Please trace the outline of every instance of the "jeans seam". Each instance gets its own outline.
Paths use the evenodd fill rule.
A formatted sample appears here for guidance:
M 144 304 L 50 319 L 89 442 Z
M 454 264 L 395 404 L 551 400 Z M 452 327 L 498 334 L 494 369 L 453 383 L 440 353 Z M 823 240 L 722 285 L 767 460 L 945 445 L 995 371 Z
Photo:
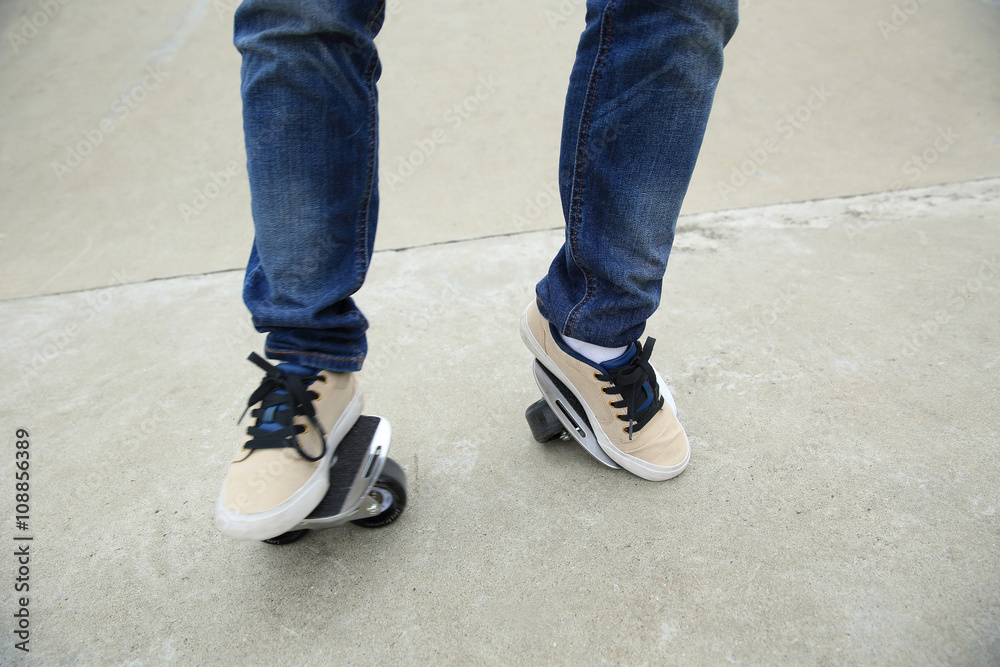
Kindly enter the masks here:
M 575 323 L 583 307 L 593 298 L 594 284 L 593 277 L 588 268 L 579 261 L 578 250 L 579 225 L 582 219 L 582 186 L 580 173 L 586 164 L 586 153 L 597 87 L 610 50 L 612 21 L 618 0 L 612 0 L 605 7 L 601 20 L 601 32 L 597 54 L 588 84 L 587 93 L 579 129 L 571 192 L 570 214 L 567 223 L 569 230 L 569 249 L 574 262 L 584 275 L 586 288 L 583 299 L 572 308 L 566 319 L 565 329 L 568 336 L 574 331 Z
M 368 88 L 369 112 L 369 144 L 370 150 L 367 168 L 365 191 L 363 197 L 363 205 L 359 214 L 359 231 L 357 245 L 359 283 L 363 283 L 370 260 L 368 256 L 370 217 L 371 202 L 375 186 L 374 182 L 376 173 L 375 168 L 377 157 L 377 100 L 375 90 L 375 83 L 372 79 L 378 63 L 378 54 L 376 49 L 373 54 L 365 73 Z M 366 22 L 366 31 L 370 33 L 371 28 L 383 7 L 383 2 L 380 0 L 373 9 Z M 375 49 L 373 41 L 371 49 Z
M 360 361 L 364 361 L 364 357 L 341 357 L 303 350 L 278 350 L 265 346 L 265 353 L 269 355 L 290 355 L 294 354 L 305 355 L 338 361 L 356 362 Z

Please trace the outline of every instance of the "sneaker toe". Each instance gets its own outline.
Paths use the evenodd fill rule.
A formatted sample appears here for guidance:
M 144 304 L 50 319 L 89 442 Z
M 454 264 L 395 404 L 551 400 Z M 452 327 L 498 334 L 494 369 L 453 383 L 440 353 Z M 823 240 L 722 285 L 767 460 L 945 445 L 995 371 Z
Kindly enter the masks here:
M 271 511 L 290 499 L 296 491 L 303 487 L 316 470 L 316 465 L 303 460 L 293 449 L 256 450 L 238 466 L 233 466 L 227 479 L 222 497 L 222 503 L 228 511 L 236 515 L 247 516 Z
M 680 473 L 686 466 L 690 457 L 690 446 L 684 429 L 669 410 L 664 410 L 640 432 L 642 437 L 630 441 L 626 438 L 618 446 L 622 453 L 635 460 L 640 470 L 633 470 L 638 474 L 642 471 L 648 471 L 658 478 L 663 475 L 673 476 Z

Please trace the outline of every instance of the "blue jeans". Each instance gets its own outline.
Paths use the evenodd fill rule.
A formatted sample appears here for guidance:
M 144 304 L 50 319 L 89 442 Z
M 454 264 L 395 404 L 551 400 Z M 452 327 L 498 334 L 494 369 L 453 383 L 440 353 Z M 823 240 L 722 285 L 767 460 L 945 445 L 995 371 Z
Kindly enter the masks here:
M 367 353 L 366 320 L 351 297 L 363 284 L 372 254 L 378 207 L 377 160 L 378 145 L 377 82 L 381 68 L 373 41 L 384 20 L 383 0 L 244 0 L 235 16 L 235 43 L 242 55 L 242 100 L 255 235 L 244 284 L 244 298 L 258 330 L 268 333 L 265 352 L 271 358 L 342 372 L 359 370 Z M 558 180 L 566 224 L 566 242 L 535 290 L 544 316 L 566 335 L 600 345 L 621 346 L 638 339 L 658 303 L 677 218 L 698 155 L 723 60 L 721 51 L 737 26 L 737 0 L 588 0 L 586 26 L 580 41 L 566 99 Z

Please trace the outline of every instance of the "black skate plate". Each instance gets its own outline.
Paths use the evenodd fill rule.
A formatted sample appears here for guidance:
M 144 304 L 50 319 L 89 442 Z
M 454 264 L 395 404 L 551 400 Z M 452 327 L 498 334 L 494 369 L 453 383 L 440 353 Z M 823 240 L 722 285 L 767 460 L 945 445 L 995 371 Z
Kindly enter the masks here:
M 332 517 L 346 510 L 345 504 L 360 467 L 366 463 L 370 444 L 382 419 L 376 416 L 362 415 L 337 446 L 329 472 L 330 487 L 326 495 L 316 508 L 307 516 L 307 520 Z

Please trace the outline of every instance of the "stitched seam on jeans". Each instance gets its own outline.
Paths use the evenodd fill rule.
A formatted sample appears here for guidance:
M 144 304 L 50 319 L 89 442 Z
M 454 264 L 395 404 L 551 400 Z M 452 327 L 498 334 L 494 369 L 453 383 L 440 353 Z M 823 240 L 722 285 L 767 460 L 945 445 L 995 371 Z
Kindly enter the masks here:
M 578 178 L 581 168 L 586 165 L 586 153 L 596 91 L 610 48 L 613 13 L 617 6 L 617 0 L 611 0 L 605 8 L 601 21 L 601 32 L 596 59 L 590 78 L 579 132 L 573 176 L 572 197 L 568 224 L 570 228 L 570 250 L 574 261 L 584 274 L 586 288 L 583 300 L 572 308 L 567 318 L 566 327 L 567 335 L 571 335 L 582 307 L 592 299 L 594 290 L 591 272 L 577 261 L 578 226 L 582 217 L 582 187 Z
M 363 284 L 369 263 L 368 252 L 368 246 L 370 221 L 369 216 L 374 189 L 375 169 L 377 158 L 377 102 L 375 90 L 375 83 L 372 79 L 378 62 L 378 55 L 376 50 L 364 75 L 368 85 L 368 96 L 370 109 L 369 118 L 369 142 L 370 152 L 367 169 L 366 186 L 358 222 L 357 266 L 359 273 L 359 282 L 358 289 Z M 372 11 L 366 23 L 366 30 L 370 32 L 372 24 L 384 6 L 384 2 L 378 2 Z
M 340 357 L 302 350 L 291 350 L 287 351 L 281 350 L 277 350 L 265 346 L 265 354 L 286 355 L 297 354 L 339 361 L 346 361 L 350 362 L 363 361 L 365 357 Z

